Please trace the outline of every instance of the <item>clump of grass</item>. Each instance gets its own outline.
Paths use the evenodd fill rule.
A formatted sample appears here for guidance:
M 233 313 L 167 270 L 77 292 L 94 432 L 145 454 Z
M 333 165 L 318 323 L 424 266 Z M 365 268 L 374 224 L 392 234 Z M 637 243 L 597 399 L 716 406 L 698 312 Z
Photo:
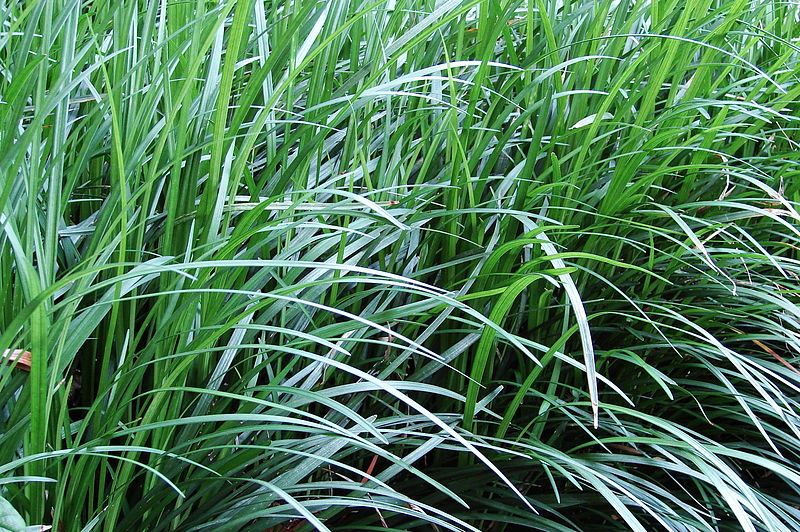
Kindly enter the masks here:
M 139 2 L 52 1 L 0 3 L 0 353 L 28 351 L 25 370 L 10 356 L 0 367 L 0 508 L 11 526 L 45 523 L 62 530 L 498 530 L 541 529 L 800 530 L 800 299 L 798 7 L 790 2 L 739 0 L 664 2 L 454 0 Z

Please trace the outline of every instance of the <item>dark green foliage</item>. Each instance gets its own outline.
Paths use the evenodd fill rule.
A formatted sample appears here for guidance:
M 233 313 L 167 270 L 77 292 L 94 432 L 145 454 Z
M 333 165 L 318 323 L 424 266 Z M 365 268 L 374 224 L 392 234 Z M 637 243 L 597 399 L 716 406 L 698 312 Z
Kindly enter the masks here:
M 522 530 L 800 530 L 800 213 L 800 66 L 800 8 L 793 2 L 750 0 L 623 1 L 589 0 L 173 1 L 0 1 L 0 348 L 31 351 L 31 371 L 0 365 L 0 495 L 30 523 L 52 524 L 55 530 Z

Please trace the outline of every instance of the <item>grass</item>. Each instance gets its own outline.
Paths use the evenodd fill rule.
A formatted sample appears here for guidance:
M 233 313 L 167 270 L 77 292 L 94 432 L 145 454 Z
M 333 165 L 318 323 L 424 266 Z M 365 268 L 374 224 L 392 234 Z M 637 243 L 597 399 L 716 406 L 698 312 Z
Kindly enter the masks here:
M 30 367 L 0 366 L 0 517 L 11 530 L 42 522 L 60 530 L 614 530 L 800 530 L 800 213 L 800 78 L 800 8 L 796 2 L 757 0 L 583 0 L 173 1 L 115 2 L 52 0 L 0 3 L 0 349 L 30 351 Z

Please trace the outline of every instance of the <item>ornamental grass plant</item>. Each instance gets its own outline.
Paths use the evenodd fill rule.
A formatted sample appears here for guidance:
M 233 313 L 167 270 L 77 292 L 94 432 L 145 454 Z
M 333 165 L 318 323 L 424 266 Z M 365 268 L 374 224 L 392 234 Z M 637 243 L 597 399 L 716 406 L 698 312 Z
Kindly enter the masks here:
M 55 531 L 335 531 L 800 530 L 800 6 L 794 0 L 0 0 L 0 355 L 0 530 L 47 524 Z

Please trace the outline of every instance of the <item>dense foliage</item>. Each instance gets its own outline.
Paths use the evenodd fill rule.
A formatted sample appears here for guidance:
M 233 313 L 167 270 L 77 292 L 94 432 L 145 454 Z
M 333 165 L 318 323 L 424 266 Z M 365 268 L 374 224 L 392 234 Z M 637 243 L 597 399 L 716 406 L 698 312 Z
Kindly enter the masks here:
M 0 9 L 0 354 L 0 521 L 53 524 L 55 530 L 612 530 L 800 530 L 800 138 L 800 6 L 787 0 L 137 0 L 2 0 Z M 12 350 L 30 351 L 30 369 L 11 356 Z

